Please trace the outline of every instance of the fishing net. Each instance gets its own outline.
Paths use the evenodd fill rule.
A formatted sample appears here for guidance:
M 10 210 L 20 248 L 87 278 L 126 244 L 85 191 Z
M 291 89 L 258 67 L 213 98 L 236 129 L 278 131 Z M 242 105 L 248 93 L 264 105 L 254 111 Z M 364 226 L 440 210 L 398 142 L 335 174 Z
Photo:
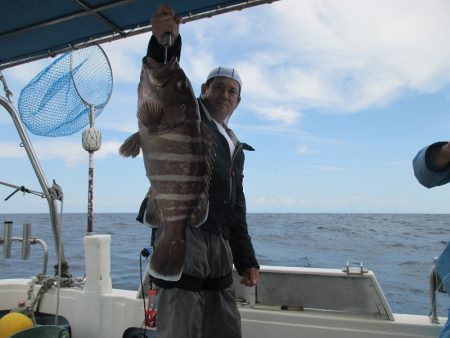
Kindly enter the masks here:
M 44 69 L 23 89 L 19 98 L 18 107 L 21 119 L 29 131 L 36 135 L 54 137 L 71 135 L 82 129 L 90 123 L 90 112 L 94 111 L 96 117 L 102 112 L 108 102 L 112 92 L 113 81 L 111 68 L 105 53 L 99 46 L 96 45 L 77 50 L 64 54 Z

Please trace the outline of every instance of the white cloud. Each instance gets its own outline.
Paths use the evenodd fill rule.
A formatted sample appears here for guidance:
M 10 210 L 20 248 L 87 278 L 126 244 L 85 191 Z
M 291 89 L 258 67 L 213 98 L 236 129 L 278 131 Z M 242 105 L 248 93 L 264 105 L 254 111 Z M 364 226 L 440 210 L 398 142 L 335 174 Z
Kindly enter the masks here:
M 138 83 L 139 81 L 142 59 L 146 54 L 148 42 L 151 35 L 149 34 L 143 34 L 125 39 L 109 44 L 104 44 L 103 47 L 108 57 L 113 71 L 113 75 L 115 83 Z
M 245 43 L 231 40 L 226 42 L 244 48 L 244 53 L 237 52 L 232 57 L 242 69 L 245 91 L 253 101 L 270 101 L 303 108 L 330 108 L 335 111 L 355 111 L 386 104 L 396 98 L 405 90 L 432 92 L 438 90 L 450 81 L 450 28 L 447 15 L 450 11 L 450 2 L 444 0 L 427 2 L 398 0 L 394 1 L 365 1 L 355 0 L 340 2 L 330 0 L 318 1 L 312 0 L 306 1 L 284 0 L 241 15 L 247 15 L 248 21 L 257 22 L 257 26 L 265 27 L 264 34 L 250 27 L 246 35 L 240 37 L 252 46 L 259 44 L 257 53 L 245 49 Z
M 138 129 L 137 117 L 136 119 L 127 121 L 116 121 L 118 120 L 113 121 L 113 120 L 102 123 L 102 130 L 103 128 L 107 129 L 131 134 L 136 132 Z
M 102 130 L 107 129 L 122 132 L 137 132 L 137 118 L 136 114 L 137 98 L 137 83 L 135 85 L 130 84 L 128 90 L 124 90 L 122 89 L 114 91 L 111 100 L 102 113 L 96 120 L 96 126 Z
M 205 83 L 207 73 L 215 67 L 217 63 L 213 54 L 209 49 L 201 47 L 201 44 L 199 48 L 195 47 L 188 42 L 183 44 L 183 48 L 181 61 L 180 63 L 190 80 L 192 84 L 194 91 L 197 95 L 200 95 L 200 90 L 201 84 Z
M 317 154 L 320 152 L 317 150 L 311 149 L 309 145 L 302 145 L 298 147 L 296 153 L 302 156 L 313 154 Z
M 25 157 L 26 155 L 25 151 L 24 149 L 20 147 L 18 143 L 0 143 L 0 158 L 2 157 L 15 158 Z
M 34 149 L 40 160 L 57 159 L 63 160 L 66 166 L 71 167 L 87 162 L 88 154 L 82 147 L 81 142 L 69 141 L 62 140 L 57 142 L 49 140 L 47 141 L 39 141 L 33 142 Z M 0 143 L 0 157 L 18 158 L 27 157 L 27 155 L 24 149 L 19 147 L 18 144 L 8 143 Z M 118 155 L 118 150 L 122 142 L 116 141 L 109 141 L 107 142 L 103 142 L 100 150 L 94 153 L 94 158 L 103 158 L 112 155 Z
M 278 107 L 272 107 L 274 108 L 266 107 L 257 107 L 253 110 L 259 114 L 263 116 L 267 119 L 273 121 L 279 121 L 285 124 L 294 124 L 303 117 L 303 114 L 290 108 L 285 108 L 280 106 Z
M 121 146 L 123 142 L 119 141 L 110 141 L 103 143 L 101 149 L 95 153 L 98 158 L 102 158 L 113 155 L 114 156 L 118 155 L 118 150 L 120 146 Z
M 237 67 L 242 75 L 242 79 L 243 83 L 242 88 L 242 95 L 244 99 L 253 102 L 258 102 L 259 104 L 269 102 L 279 102 L 283 101 L 283 94 L 278 90 L 277 86 L 280 82 L 274 81 L 272 82 L 268 80 L 270 77 L 270 73 L 265 68 L 263 64 L 258 64 L 248 62 L 250 63 L 239 63 Z
M 23 88 L 29 82 L 41 71 L 51 63 L 57 59 L 55 58 L 49 58 L 42 60 L 33 62 L 20 65 L 3 71 L 6 79 L 8 81 L 8 85 L 16 84 Z M 14 93 L 14 96 L 19 97 L 21 93 Z M 2 88 L 2 95 L 3 93 L 3 85 Z

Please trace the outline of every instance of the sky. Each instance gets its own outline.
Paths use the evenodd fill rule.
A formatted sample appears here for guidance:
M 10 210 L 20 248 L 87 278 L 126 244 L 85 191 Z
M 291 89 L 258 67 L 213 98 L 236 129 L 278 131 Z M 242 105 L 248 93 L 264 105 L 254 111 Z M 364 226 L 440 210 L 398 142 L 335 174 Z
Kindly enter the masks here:
M 192 82 L 196 95 L 210 70 L 218 65 L 237 68 L 243 81 L 242 100 L 228 124 L 242 141 L 252 145 L 257 151 L 246 153 L 244 186 L 248 212 L 351 213 L 450 213 L 450 185 L 428 189 L 419 184 L 413 175 L 412 160 L 421 148 L 434 142 L 450 139 L 450 2 L 446 0 L 345 0 L 283 0 L 274 3 L 184 24 L 179 28 L 183 39 L 181 65 Z M 141 157 L 133 159 L 119 157 L 118 148 L 126 138 L 137 130 L 136 107 L 140 67 L 151 32 L 102 45 L 111 63 L 114 79 L 114 86 L 111 100 L 94 124 L 102 133 L 102 147 L 94 156 L 94 212 L 136 212 L 149 186 Z M 88 153 L 81 148 L 81 131 L 67 137 L 51 138 L 29 134 L 49 184 L 54 180 L 64 189 L 64 212 L 87 212 Z M 0 181 L 40 191 L 40 187 L 8 113 L 0 107 Z M 0 213 L 48 212 L 45 198 L 19 193 L 4 201 L 14 189 L 0 185 Z M 3 70 L 16 104 L 21 91 L 38 72 L 55 60 L 47 59 Z

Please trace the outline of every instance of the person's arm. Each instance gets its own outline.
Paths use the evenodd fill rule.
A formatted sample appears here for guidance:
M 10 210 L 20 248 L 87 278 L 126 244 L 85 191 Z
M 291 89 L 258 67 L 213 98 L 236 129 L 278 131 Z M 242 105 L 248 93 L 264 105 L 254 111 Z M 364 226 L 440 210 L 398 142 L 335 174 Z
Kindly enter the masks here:
M 258 282 L 259 276 L 258 269 L 259 271 L 259 265 L 256 258 L 250 235 L 248 233 L 246 218 L 243 210 L 239 206 L 235 206 L 233 212 L 234 214 L 231 221 L 229 242 L 233 255 L 233 262 L 239 275 L 242 276 L 241 283 L 248 286 L 253 286 Z
M 175 14 L 171 8 L 166 5 L 161 5 L 151 19 L 152 31 L 152 36 L 149 42 L 146 56 L 152 57 L 155 60 L 160 63 L 164 63 L 165 59 L 165 48 L 162 44 L 163 39 L 165 34 L 169 33 L 172 37 L 170 46 L 167 51 L 167 60 L 169 60 L 173 57 L 180 59 L 181 51 L 181 37 L 179 34 L 179 26 L 181 22 L 181 18 Z
M 229 241 L 233 256 L 233 262 L 238 273 L 242 278 L 241 283 L 247 286 L 251 286 L 256 285 L 259 279 L 259 265 L 256 258 L 251 238 L 248 232 L 248 228 L 246 218 L 246 205 L 242 182 L 243 178 L 241 171 L 237 184 L 236 195 L 236 200 L 230 216 L 229 225 L 230 236 Z M 242 164 L 242 172 L 243 170 L 243 162 Z
M 413 160 L 413 165 L 414 173 L 418 181 L 424 186 L 428 188 L 443 185 L 450 182 L 450 142 L 437 142 L 420 150 Z

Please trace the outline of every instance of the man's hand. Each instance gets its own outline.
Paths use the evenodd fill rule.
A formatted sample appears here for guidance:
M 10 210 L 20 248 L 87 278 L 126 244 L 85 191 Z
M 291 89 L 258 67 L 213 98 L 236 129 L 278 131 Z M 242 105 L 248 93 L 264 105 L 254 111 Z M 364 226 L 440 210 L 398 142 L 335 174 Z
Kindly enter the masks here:
M 242 278 L 240 282 L 242 284 L 249 287 L 254 286 L 256 285 L 259 279 L 259 271 L 257 268 L 251 267 L 253 268 L 249 268 L 243 271 L 242 276 Z
M 450 142 L 448 142 L 440 148 L 438 148 L 431 152 L 430 157 L 432 164 L 433 165 L 435 169 L 439 170 L 444 168 L 447 167 L 450 162 Z
M 152 33 L 160 44 L 162 44 L 163 36 L 167 33 L 171 33 L 171 44 L 173 45 L 179 34 L 179 26 L 182 20 L 180 16 L 176 16 L 173 10 L 167 5 L 162 4 L 158 9 L 151 19 Z

